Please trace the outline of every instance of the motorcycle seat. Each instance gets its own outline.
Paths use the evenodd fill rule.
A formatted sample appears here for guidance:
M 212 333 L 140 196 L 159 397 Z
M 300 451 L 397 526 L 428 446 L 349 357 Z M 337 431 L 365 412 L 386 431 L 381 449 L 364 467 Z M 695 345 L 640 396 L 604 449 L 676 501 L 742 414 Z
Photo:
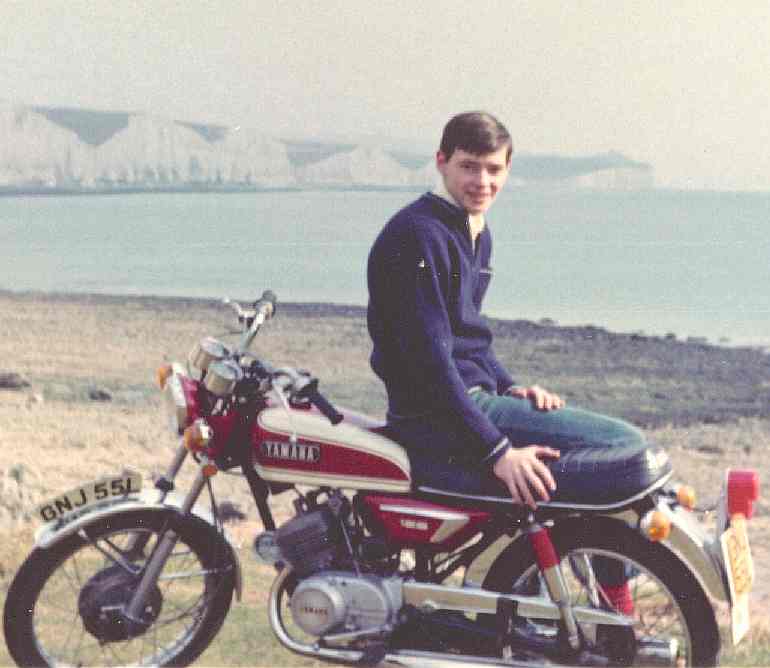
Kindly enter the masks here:
M 582 445 L 571 448 L 562 448 L 559 460 L 547 462 L 557 486 L 548 503 L 544 502 L 539 506 L 572 507 L 600 510 L 626 505 L 664 484 L 672 474 L 672 468 L 665 450 L 643 441 L 607 446 Z M 439 461 L 434 457 L 410 453 L 414 489 L 421 495 L 448 502 L 452 499 L 513 504 L 508 490 L 487 468 L 455 460 Z

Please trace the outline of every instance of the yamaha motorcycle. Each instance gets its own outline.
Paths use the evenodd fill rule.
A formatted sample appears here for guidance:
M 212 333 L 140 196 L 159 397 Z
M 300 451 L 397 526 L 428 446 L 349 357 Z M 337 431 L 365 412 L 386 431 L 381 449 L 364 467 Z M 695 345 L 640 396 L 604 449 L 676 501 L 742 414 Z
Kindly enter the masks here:
M 212 337 L 201 339 L 185 363 L 161 366 L 158 379 L 179 444 L 165 474 L 144 490 L 142 475 L 130 470 L 82 485 L 41 505 L 36 545 L 9 587 L 4 612 L 5 641 L 17 665 L 189 665 L 212 643 L 244 587 L 239 553 L 230 541 L 213 485 L 218 472 L 237 472 L 247 482 L 265 530 L 254 541 L 254 554 L 275 574 L 266 607 L 269 624 L 278 641 L 289 651 L 339 664 L 417 666 L 716 665 L 721 647 L 714 605 L 722 601 L 730 610 L 733 643 L 747 634 L 753 569 L 746 525 L 760 492 L 755 471 L 727 471 L 714 525 L 707 529 L 695 511 L 692 489 L 674 484 L 667 454 L 650 444 L 616 451 L 582 448 L 551 465 L 558 488 L 552 499 L 531 511 L 499 496 L 468 497 L 413 482 L 408 454 L 377 421 L 355 412 L 335 408 L 318 390 L 318 380 L 305 371 L 272 365 L 249 352 L 258 330 L 277 310 L 274 294 L 267 292 L 248 309 L 234 303 L 243 335 L 233 350 Z M 294 515 L 278 527 L 269 501 L 276 495 L 291 495 Z M 185 462 L 198 468 L 192 485 L 178 490 L 175 481 Z M 609 569 L 623 576 L 610 584 L 601 575 Z

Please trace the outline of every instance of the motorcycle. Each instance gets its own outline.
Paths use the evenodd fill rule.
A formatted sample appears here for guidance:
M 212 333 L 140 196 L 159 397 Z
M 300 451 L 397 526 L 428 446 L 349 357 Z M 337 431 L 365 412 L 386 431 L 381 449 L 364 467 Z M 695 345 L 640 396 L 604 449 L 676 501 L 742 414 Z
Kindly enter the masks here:
M 585 447 L 575 457 L 565 453 L 553 469 L 559 489 L 552 499 L 533 510 L 496 496 L 466 497 L 414 483 L 407 453 L 382 424 L 354 411 L 336 409 L 318 389 L 318 380 L 303 370 L 273 367 L 249 351 L 256 334 L 277 308 L 269 290 L 248 309 L 230 301 L 241 325 L 241 340 L 232 350 L 213 337 L 200 340 L 184 364 L 163 365 L 157 372 L 172 429 L 180 440 L 168 469 L 149 489 L 142 489 L 142 475 L 130 470 L 82 485 L 39 506 L 42 524 L 33 549 L 8 589 L 4 613 L 5 640 L 17 665 L 186 665 L 193 662 L 217 635 L 243 585 L 239 553 L 229 540 L 212 482 L 219 471 L 239 472 L 248 484 L 265 530 L 254 541 L 254 554 L 276 574 L 268 598 L 268 623 L 280 643 L 292 652 L 339 664 L 418 666 L 666 665 L 716 665 L 721 646 L 713 601 L 729 604 L 734 643 L 743 639 L 749 626 L 748 596 L 754 575 L 746 526 L 760 493 L 756 471 L 728 471 L 716 512 L 716 526 L 710 530 L 698 519 L 692 489 L 672 482 L 673 471 L 665 452 L 651 445 L 608 452 Z M 278 527 L 269 500 L 292 493 L 294 515 Z M 181 494 L 174 483 L 185 461 L 198 466 L 194 482 Z M 615 583 L 606 582 L 608 568 L 623 575 Z

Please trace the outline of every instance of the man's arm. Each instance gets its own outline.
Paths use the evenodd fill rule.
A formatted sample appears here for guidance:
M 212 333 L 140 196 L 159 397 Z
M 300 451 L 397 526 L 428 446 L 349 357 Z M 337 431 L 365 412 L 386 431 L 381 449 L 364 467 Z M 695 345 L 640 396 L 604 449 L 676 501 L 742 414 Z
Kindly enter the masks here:
M 509 448 L 496 462 L 493 468 L 493 472 L 507 487 L 514 502 L 527 505 L 534 509 L 538 500 L 549 501 L 549 492 L 555 491 L 556 485 L 553 476 L 543 460 L 547 458 L 557 459 L 560 455 L 559 451 L 548 447 L 536 445 L 531 445 L 523 448 Z M 533 495 L 533 490 L 537 499 Z
M 518 398 L 530 400 L 534 408 L 544 411 L 556 410 L 565 406 L 566 402 L 558 395 L 536 385 L 528 387 L 511 386 L 507 389 L 504 394 Z
M 490 345 L 487 351 L 486 356 L 488 364 L 494 372 L 497 388 L 496 386 L 497 393 L 501 395 L 506 393 L 510 388 L 515 386 L 515 382 L 502 363 L 498 359 Z
M 397 319 L 396 331 L 402 359 L 411 361 L 410 368 L 403 370 L 420 386 L 429 387 L 436 404 L 460 420 L 466 428 L 480 459 L 490 458 L 489 466 L 504 453 L 508 440 L 470 398 L 453 358 L 453 337 L 447 306 L 453 269 L 446 240 L 429 222 L 416 221 L 410 226 L 411 238 L 403 240 L 398 252 L 390 258 L 393 289 L 400 287 L 403 296 L 393 317 Z

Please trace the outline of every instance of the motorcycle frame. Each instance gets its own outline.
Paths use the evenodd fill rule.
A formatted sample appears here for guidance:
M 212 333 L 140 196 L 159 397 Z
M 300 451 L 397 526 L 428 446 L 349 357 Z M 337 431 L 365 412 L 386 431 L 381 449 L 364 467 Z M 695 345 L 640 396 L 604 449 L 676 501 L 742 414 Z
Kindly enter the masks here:
M 183 515 L 196 515 L 214 527 L 222 527 L 217 514 L 195 504 L 206 485 L 206 478 L 201 469 L 185 496 L 174 492 L 174 480 L 190 454 L 181 442 L 165 475 L 156 480 L 154 489 L 144 490 L 136 496 L 116 499 L 103 503 L 84 514 L 64 518 L 41 528 L 36 537 L 36 546 L 46 550 L 75 532 L 86 538 L 85 527 L 95 521 L 138 510 L 166 513 L 170 510 Z M 464 588 L 479 587 L 485 573 L 475 566 L 481 563 L 489 564 L 511 542 L 522 537 L 535 520 L 534 516 L 516 521 L 513 514 L 501 514 L 507 521 L 492 523 L 475 543 L 461 548 L 438 560 L 434 551 L 414 549 L 416 579 L 421 583 L 437 585 L 461 568 L 465 568 Z M 689 512 L 659 500 L 655 507 L 668 515 L 672 523 L 672 533 L 663 544 L 690 568 L 705 591 L 716 600 L 729 601 L 729 590 L 726 580 L 726 571 L 719 552 L 714 549 L 714 540 Z M 243 466 L 249 445 L 247 441 L 236 452 L 236 459 L 233 463 L 241 465 L 265 528 L 270 531 L 276 527 L 267 500 L 270 490 L 251 465 Z M 127 611 L 129 618 L 137 615 L 144 601 L 144 592 L 149 591 L 174 544 L 174 536 L 165 536 L 151 556 L 139 586 Z M 596 509 L 591 514 L 621 521 L 631 528 L 638 529 L 642 513 L 631 507 Z M 243 588 L 242 566 L 232 543 L 224 530 L 221 534 L 231 550 L 234 565 L 236 599 L 241 601 Z M 544 503 L 536 519 L 547 524 L 565 513 L 565 509 L 550 508 Z M 558 574 L 551 579 L 550 593 L 553 600 L 562 599 Z M 250 421 L 245 419 L 240 425 L 247 430 Z M 644 496 L 651 499 L 649 490 Z

